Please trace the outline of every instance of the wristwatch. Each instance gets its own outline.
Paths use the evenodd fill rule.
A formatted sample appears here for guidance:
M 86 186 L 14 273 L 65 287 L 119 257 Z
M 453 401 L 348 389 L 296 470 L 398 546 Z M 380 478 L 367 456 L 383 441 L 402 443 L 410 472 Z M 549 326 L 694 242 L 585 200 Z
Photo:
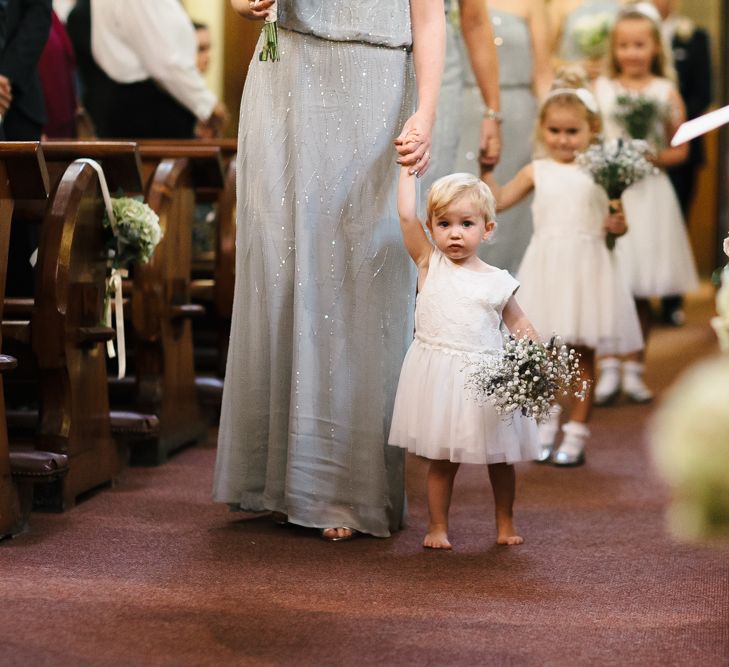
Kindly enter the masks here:
M 498 123 L 502 123 L 503 119 L 501 112 L 495 110 L 487 106 L 486 107 L 484 113 L 484 118 L 496 121 Z

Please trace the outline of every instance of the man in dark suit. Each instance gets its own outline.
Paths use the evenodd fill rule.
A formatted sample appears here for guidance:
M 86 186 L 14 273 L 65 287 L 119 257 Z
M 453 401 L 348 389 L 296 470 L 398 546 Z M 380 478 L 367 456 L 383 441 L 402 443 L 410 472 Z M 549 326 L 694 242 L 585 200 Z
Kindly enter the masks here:
M 37 64 L 47 40 L 51 24 L 52 0 L 0 0 L 0 110 L 2 117 L 0 136 L 5 140 L 39 140 L 46 119 L 45 107 L 41 85 L 37 70 Z
M 676 0 L 653 0 L 663 20 L 662 29 L 665 43 L 670 46 L 673 60 L 678 78 L 679 90 L 684 100 L 688 119 L 696 118 L 705 112 L 712 99 L 711 82 L 711 64 L 708 32 L 696 26 L 689 18 L 676 14 Z M 705 159 L 705 149 L 703 138 L 692 140 L 689 147 L 689 156 L 685 163 L 668 169 L 668 173 L 676 192 L 685 218 L 688 219 L 689 208 L 694 194 L 698 171 Z M 665 297 L 662 304 L 663 318 L 667 324 L 679 325 L 683 322 L 682 301 L 679 296 Z
M 47 118 L 41 84 L 37 69 L 37 64 L 48 38 L 51 24 L 52 0 L 0 0 L 0 115 L 0 141 L 30 141 L 40 139 Z M 10 249 L 8 261 L 6 293 L 10 296 L 26 296 L 33 293 L 33 275 L 29 260 L 31 254 L 38 244 L 38 230 L 36 225 L 15 225 L 11 225 Z
M 81 85 L 81 98 L 84 106 L 92 120 L 97 136 L 102 137 L 110 137 L 109 120 L 111 109 L 111 95 L 115 84 L 98 65 L 93 57 L 91 47 L 91 0 L 77 0 L 67 19 L 66 29 L 73 45 L 76 57 Z

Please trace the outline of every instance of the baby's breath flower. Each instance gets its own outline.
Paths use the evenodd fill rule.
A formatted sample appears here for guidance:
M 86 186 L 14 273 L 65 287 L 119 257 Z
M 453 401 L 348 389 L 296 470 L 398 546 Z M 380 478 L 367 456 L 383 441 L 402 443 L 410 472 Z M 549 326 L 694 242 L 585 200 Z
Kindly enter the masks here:
M 473 367 L 466 381 L 466 387 L 478 402 L 490 401 L 498 414 L 510 416 L 519 408 L 524 415 L 542 421 L 548 418 L 551 405 L 557 394 L 566 395 L 572 394 L 583 401 L 587 390 L 587 382 L 580 382 L 578 356 L 574 350 L 563 345 L 558 347 L 551 341 L 546 345 L 535 342 L 526 337 L 518 338 L 510 334 L 505 340 L 502 354 L 495 356 L 486 356 L 468 365 Z

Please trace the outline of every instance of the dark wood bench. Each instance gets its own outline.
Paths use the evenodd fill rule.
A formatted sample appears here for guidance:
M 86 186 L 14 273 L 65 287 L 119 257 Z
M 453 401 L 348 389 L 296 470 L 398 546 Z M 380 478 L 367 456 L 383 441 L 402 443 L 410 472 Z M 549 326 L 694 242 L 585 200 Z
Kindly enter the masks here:
M 195 200 L 198 207 L 211 206 L 214 214 L 213 243 L 210 252 L 199 252 L 193 246 L 192 263 L 191 300 L 205 306 L 207 317 L 196 320 L 194 330 L 196 353 L 196 362 L 206 369 L 211 369 L 220 378 L 224 377 L 231 321 L 235 280 L 236 205 L 236 164 L 237 142 L 234 138 L 215 140 L 155 140 L 155 145 L 181 147 L 212 146 L 220 148 L 224 171 L 224 184 L 222 188 L 217 187 L 211 188 L 201 184 L 195 186 Z M 197 383 L 215 386 L 212 378 L 206 378 Z M 214 350 L 214 357 L 209 360 L 212 355 L 205 353 L 208 349 Z
M 102 226 L 104 207 L 97 174 L 90 165 L 73 162 L 80 153 L 101 161 L 112 191 L 120 187 L 128 191 L 141 188 L 138 156 L 134 144 L 121 144 L 84 150 L 60 144 L 43 144 L 48 166 L 51 200 L 47 206 L 25 205 L 17 207 L 13 224 L 41 223 L 35 292 L 29 299 L 8 299 L 2 332 L 24 361 L 18 371 L 19 395 L 35 386 L 38 408 L 37 427 L 31 439 L 35 448 L 68 456 L 69 471 L 66 476 L 55 475 L 57 479 L 34 501 L 37 508 L 57 511 L 73 505 L 79 495 L 113 480 L 120 470 L 120 457 L 112 437 L 107 385 L 107 375 L 104 343 L 114 335 L 114 330 L 101 325 L 107 269 Z
M 3 383 L 0 381 L 0 538 L 17 534 L 25 528 L 33 499 L 33 490 L 36 484 L 53 482 L 64 475 L 68 469 L 67 456 L 45 451 L 14 451 L 10 449 L 7 431 Z M 0 144 L 0 323 L 3 317 L 9 237 L 15 200 L 21 198 L 45 201 L 48 195 L 48 175 L 42 153 L 37 142 L 10 143 Z M 0 353 L 0 373 L 14 369 L 18 364 L 14 357 Z M 0 327 L 0 350 L 2 350 L 2 327 Z
M 146 201 L 159 216 L 164 236 L 149 264 L 136 267 L 130 289 L 132 318 L 135 340 L 135 371 L 136 377 L 134 405 L 145 412 L 156 414 L 159 418 L 159 436 L 147 451 L 135 450 L 133 462 L 144 464 L 157 464 L 163 462 L 171 452 L 202 437 L 208 429 L 196 388 L 192 335 L 192 320 L 204 315 L 204 308 L 191 300 L 192 228 L 196 188 L 203 187 L 220 190 L 223 186 L 223 166 L 220 148 L 213 146 L 187 145 L 161 145 L 149 140 L 139 144 L 146 186 Z

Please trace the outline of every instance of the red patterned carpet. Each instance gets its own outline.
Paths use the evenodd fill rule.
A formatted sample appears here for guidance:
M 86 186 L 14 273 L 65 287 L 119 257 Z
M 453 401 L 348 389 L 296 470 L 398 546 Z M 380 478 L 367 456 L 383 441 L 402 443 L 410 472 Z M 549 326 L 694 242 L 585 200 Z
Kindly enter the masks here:
M 4 665 L 615 665 L 729 665 L 729 549 L 676 545 L 664 531 L 663 516 L 668 494 L 651 469 L 644 438 L 651 407 L 623 406 L 596 411 L 586 467 L 568 470 L 525 464 L 519 467 L 517 519 L 527 543 L 520 547 L 495 547 L 490 493 L 485 469 L 465 466 L 457 480 L 451 534 L 456 550 L 450 553 L 424 552 L 420 546 L 425 520 L 422 462 L 411 460 L 409 527 L 389 540 L 363 538 L 340 544 L 324 543 L 313 530 L 277 527 L 267 518 L 244 519 L 210 502 L 214 441 L 182 452 L 160 468 L 130 469 L 114 490 L 103 490 L 63 515 L 32 515 L 32 532 L 0 544 L 0 663 Z M 689 325 L 679 330 L 659 330 L 651 343 L 649 382 L 656 387 L 669 383 L 685 364 L 715 348 L 708 325 L 709 293 L 690 304 Z

